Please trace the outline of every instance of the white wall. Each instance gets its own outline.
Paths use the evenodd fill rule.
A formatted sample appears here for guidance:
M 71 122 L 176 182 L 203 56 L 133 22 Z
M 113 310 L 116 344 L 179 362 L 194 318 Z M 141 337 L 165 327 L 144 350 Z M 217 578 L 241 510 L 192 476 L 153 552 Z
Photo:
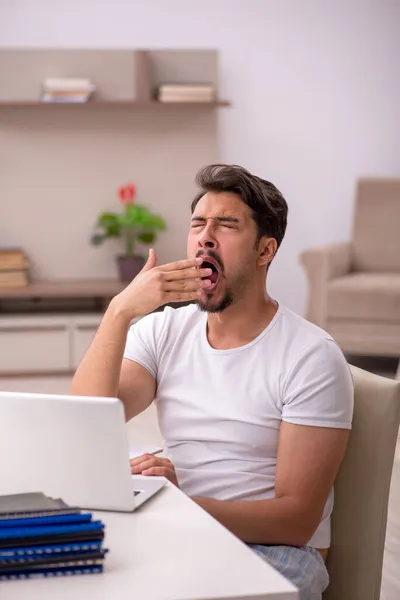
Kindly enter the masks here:
M 286 194 L 290 207 L 290 222 L 287 237 L 271 272 L 271 289 L 276 298 L 300 312 L 304 309 L 306 282 L 297 261 L 299 250 L 309 246 L 347 238 L 350 232 L 355 179 L 361 175 L 400 175 L 400 165 L 400 81 L 398 65 L 400 45 L 400 3 L 396 0 L 178 0 L 70 0 L 64 3 L 52 0 L 0 0 L 0 43 L 1 47 L 194 48 L 219 48 L 221 52 L 221 95 L 233 101 L 233 108 L 220 112 L 220 155 L 222 161 L 238 163 L 271 180 Z

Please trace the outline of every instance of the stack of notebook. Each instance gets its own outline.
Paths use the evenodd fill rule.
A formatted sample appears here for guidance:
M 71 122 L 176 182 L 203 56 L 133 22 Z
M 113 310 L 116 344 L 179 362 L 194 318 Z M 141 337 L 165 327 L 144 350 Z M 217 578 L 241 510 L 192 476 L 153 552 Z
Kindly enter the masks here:
M 84 513 L 78 508 L 70 507 L 60 499 L 50 498 L 41 493 L 31 493 L 5 496 L 0 496 L 0 580 L 15 579 L 23 579 L 40 576 L 67 576 L 102 572 L 104 559 L 108 550 L 103 547 L 104 531 L 103 521 L 93 520 L 91 513 Z

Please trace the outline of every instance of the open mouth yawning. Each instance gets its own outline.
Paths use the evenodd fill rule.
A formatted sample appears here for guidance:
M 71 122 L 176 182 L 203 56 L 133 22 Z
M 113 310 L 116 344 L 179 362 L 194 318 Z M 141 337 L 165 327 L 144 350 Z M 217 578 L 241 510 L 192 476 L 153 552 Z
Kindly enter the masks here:
M 201 265 L 201 268 L 208 268 L 212 270 L 212 274 L 208 277 L 204 277 L 203 280 L 209 280 L 211 284 L 206 290 L 207 292 L 215 288 L 219 280 L 220 274 L 220 270 L 218 265 L 211 258 L 207 257 Z

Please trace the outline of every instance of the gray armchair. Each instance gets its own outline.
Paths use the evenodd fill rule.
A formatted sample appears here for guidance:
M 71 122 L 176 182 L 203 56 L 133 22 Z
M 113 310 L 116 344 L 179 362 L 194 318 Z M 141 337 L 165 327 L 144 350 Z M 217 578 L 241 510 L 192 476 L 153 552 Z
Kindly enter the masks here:
M 369 356 L 391 356 L 400 357 L 400 179 L 363 179 L 358 182 L 352 241 L 308 250 L 302 253 L 300 259 L 307 273 L 309 286 L 307 318 L 330 333 L 345 353 Z M 400 362 L 397 375 L 400 376 Z

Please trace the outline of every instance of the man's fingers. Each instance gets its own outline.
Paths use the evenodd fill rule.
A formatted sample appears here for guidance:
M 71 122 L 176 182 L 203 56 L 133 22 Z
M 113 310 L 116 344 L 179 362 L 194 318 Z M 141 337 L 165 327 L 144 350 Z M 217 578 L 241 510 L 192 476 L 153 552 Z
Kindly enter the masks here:
M 167 272 L 186 269 L 190 269 L 194 267 L 197 267 L 202 264 L 203 260 L 202 258 L 193 258 L 195 259 L 190 259 L 178 261 L 161 266 L 159 268 L 160 271 Z
M 134 458 L 130 459 L 130 462 L 131 466 L 134 466 L 139 464 L 143 462 L 152 458 L 155 456 L 149 453 L 146 453 L 144 454 Z
M 179 487 L 178 479 L 177 478 L 176 473 L 173 467 L 172 468 L 162 467 L 153 467 L 142 472 L 142 474 L 146 476 L 162 476 L 168 479 L 172 483 L 176 486 Z
M 165 292 L 194 292 L 211 286 L 211 282 L 208 280 L 203 280 L 198 278 L 193 280 L 179 281 L 171 281 L 165 282 L 163 287 Z
M 148 258 L 141 272 L 145 272 L 155 267 L 157 263 L 157 258 L 154 249 L 150 249 L 149 252 Z
M 185 280 L 190 280 L 200 278 L 208 277 L 213 273 L 212 269 L 206 268 L 202 269 L 198 268 L 191 268 L 189 269 L 181 270 L 177 270 L 164 273 L 164 278 L 166 281 Z
M 165 467 L 158 466 L 154 466 L 143 471 L 142 474 L 145 475 L 155 475 L 167 477 L 169 479 L 174 473 L 173 469 L 169 469 Z
M 142 462 L 136 465 L 131 465 L 131 473 L 134 474 L 139 474 L 143 472 L 143 470 L 156 466 L 156 464 L 153 460 L 149 459 Z
M 135 459 L 131 460 L 131 474 L 138 474 L 143 473 L 144 470 L 157 466 L 158 467 L 171 468 L 172 464 L 169 459 L 165 458 L 159 458 L 152 455 L 144 455 Z
M 176 291 L 166 292 L 165 295 L 166 300 L 165 303 L 172 303 L 189 302 L 193 300 L 197 300 L 201 293 L 200 288 L 198 291 L 188 292 L 178 292 Z

